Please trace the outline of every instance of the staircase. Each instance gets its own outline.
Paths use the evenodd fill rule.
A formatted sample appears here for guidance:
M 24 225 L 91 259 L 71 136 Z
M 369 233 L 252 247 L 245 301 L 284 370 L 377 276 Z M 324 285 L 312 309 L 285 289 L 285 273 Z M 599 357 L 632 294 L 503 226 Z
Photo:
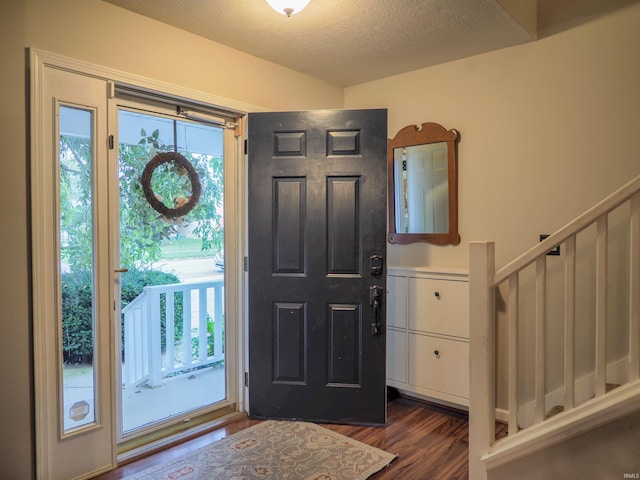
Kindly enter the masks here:
M 576 219 L 505 266 L 495 269 L 494 242 L 471 242 L 470 247 L 470 402 L 469 467 L 471 480 L 490 479 L 492 472 L 535 453 L 571 440 L 578 436 L 636 412 L 640 409 L 640 177 L 637 177 Z M 497 440 L 495 433 L 495 419 L 508 422 L 508 435 Z M 497 410 L 496 390 L 507 392 L 507 410 Z M 561 258 L 547 255 L 560 246 Z M 539 465 L 539 478 L 545 478 L 545 465 Z M 498 335 L 507 345 L 498 345 Z M 497 371 L 507 372 L 498 378 Z

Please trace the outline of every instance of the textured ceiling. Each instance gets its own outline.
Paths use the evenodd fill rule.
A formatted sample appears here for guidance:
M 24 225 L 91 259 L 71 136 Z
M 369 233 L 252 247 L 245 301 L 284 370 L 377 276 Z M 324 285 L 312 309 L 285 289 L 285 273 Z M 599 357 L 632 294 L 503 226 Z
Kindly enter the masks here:
M 264 0 L 104 0 L 113 4 L 253 55 L 340 86 L 349 86 L 527 42 L 535 39 L 495 0 L 312 0 L 305 10 L 288 18 L 273 11 Z M 572 4 L 584 9 L 584 5 L 633 3 L 627 0 L 538 0 L 538 16 L 543 3 L 552 11 L 558 3 L 564 6 L 563 14 L 571 20 Z M 524 5 L 523 0 L 499 0 L 502 5 Z M 526 0 L 535 10 L 535 0 Z
M 263 0 L 105 0 L 114 4 L 253 55 L 341 86 L 348 86 L 528 41 L 532 38 L 493 0 L 312 0 L 305 10 L 288 18 L 277 13 Z

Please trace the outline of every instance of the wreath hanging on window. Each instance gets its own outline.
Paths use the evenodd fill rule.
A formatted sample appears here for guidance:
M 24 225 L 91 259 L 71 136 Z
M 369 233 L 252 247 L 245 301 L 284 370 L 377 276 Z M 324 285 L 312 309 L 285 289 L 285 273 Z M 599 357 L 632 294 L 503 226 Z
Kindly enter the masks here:
M 198 204 L 201 192 L 201 185 L 198 175 L 193 166 L 184 156 L 176 152 L 163 152 L 156 155 L 148 162 L 144 169 L 141 180 L 142 185 L 145 197 L 149 204 L 158 212 L 168 219 L 175 219 L 183 216 L 188 213 Z M 172 163 L 177 167 L 187 173 L 191 186 L 191 196 L 187 199 L 180 197 L 174 201 L 174 208 L 167 207 L 156 195 L 153 191 L 151 184 L 151 179 L 156 168 L 165 163 Z

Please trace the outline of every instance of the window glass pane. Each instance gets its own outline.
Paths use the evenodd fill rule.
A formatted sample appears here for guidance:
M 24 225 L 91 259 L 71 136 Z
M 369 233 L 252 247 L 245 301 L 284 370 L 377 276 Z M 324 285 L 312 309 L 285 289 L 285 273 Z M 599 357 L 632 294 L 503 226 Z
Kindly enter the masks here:
M 213 408 L 227 398 L 226 383 L 225 317 L 224 311 L 223 131 L 221 127 L 181 121 L 121 108 L 118 113 L 120 241 L 120 266 L 128 270 L 120 275 L 122 387 L 122 437 L 154 429 L 161 422 Z M 170 161 L 156 165 L 148 181 L 153 197 L 169 209 L 176 209 L 189 202 L 193 193 L 193 179 L 201 185 L 200 197 L 189 212 L 175 217 L 158 211 L 149 202 L 142 185 L 144 170 L 159 152 L 178 152 L 193 168 L 197 179 L 181 164 Z
M 93 166 L 93 113 L 88 110 L 63 106 L 59 109 L 59 211 L 61 294 L 63 382 L 62 397 L 64 431 L 95 422 L 95 371 L 93 366 L 95 309 L 94 293 L 93 216 L 92 200 L 93 194 L 92 174 Z

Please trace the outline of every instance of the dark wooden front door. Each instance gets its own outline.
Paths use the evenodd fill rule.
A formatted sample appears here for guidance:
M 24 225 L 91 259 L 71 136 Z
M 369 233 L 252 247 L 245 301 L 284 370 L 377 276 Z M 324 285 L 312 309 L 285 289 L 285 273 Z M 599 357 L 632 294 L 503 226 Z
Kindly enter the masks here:
M 384 424 L 386 415 L 385 360 L 386 224 L 386 170 L 387 110 L 325 111 L 265 113 L 250 114 L 248 119 L 249 223 L 249 394 L 250 416 L 257 418 L 299 419 L 345 423 Z

